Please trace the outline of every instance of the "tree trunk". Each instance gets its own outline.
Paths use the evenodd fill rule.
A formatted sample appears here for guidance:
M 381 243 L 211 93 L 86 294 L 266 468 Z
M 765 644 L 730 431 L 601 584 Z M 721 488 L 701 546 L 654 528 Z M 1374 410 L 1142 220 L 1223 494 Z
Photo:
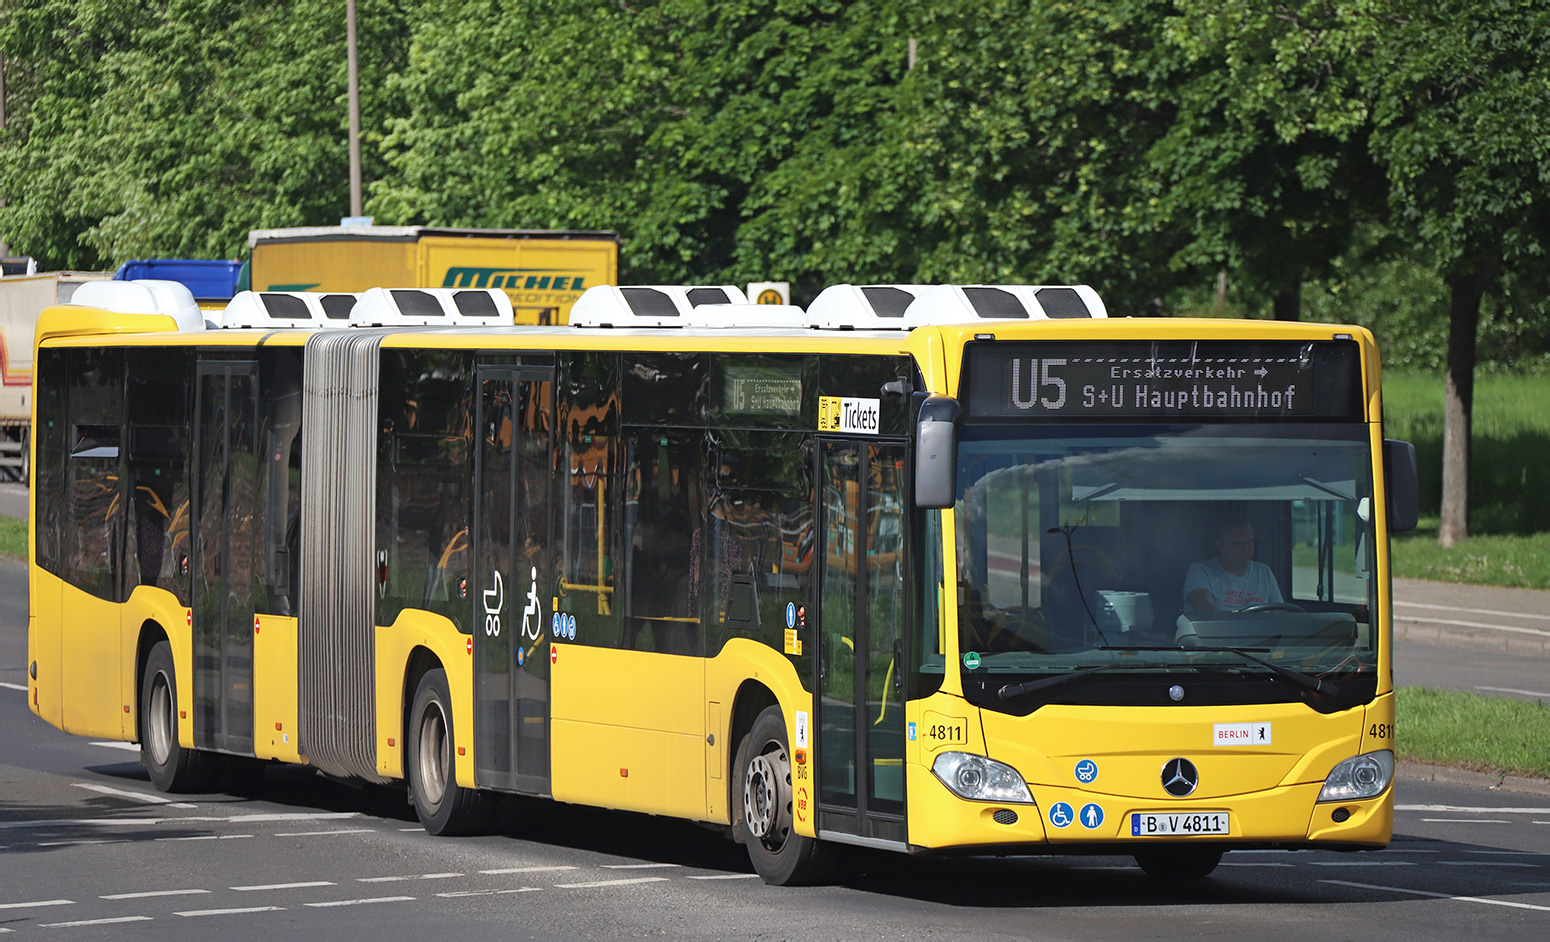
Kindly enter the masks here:
M 1273 319 L 1280 321 L 1300 321 L 1300 283 L 1287 290 L 1273 292 L 1272 297 Z
M 1477 334 L 1481 299 L 1488 284 L 1494 278 L 1497 262 L 1478 264 L 1467 273 L 1450 277 L 1450 323 L 1445 384 L 1441 511 L 1438 544 L 1449 548 L 1468 537 L 1468 490 L 1473 392 Z

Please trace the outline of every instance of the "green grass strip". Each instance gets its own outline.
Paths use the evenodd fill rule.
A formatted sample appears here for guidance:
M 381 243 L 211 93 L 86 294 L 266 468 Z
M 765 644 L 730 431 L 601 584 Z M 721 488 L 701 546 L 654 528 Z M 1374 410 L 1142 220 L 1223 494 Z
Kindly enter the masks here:
M 1450 548 L 1440 547 L 1436 542 L 1438 521 L 1436 517 L 1424 518 L 1414 532 L 1393 536 L 1391 558 L 1394 577 L 1521 588 L 1550 589 L 1550 532 L 1521 535 L 1510 534 L 1476 535 Z
M 1402 688 L 1397 691 L 1397 752 L 1400 759 L 1467 768 L 1480 771 L 1550 778 L 1550 706 L 1543 701 L 1529 701 L 1426 688 Z
M 24 560 L 27 556 L 28 524 L 27 520 L 0 516 L 0 557 L 7 557 Z

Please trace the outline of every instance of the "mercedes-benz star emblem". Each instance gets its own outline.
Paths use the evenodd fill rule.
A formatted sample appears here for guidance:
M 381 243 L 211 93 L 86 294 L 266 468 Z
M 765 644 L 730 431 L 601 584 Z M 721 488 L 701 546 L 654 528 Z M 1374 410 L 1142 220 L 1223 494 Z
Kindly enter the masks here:
M 1169 688 L 1168 693 L 1171 699 L 1176 702 L 1180 701 L 1184 698 L 1185 694 L 1184 688 L 1179 685 L 1174 685 Z
M 1189 760 L 1182 758 L 1174 758 L 1165 763 L 1162 770 L 1161 779 L 1164 790 L 1174 797 L 1184 797 L 1190 795 L 1197 787 L 1199 778 L 1197 769 Z

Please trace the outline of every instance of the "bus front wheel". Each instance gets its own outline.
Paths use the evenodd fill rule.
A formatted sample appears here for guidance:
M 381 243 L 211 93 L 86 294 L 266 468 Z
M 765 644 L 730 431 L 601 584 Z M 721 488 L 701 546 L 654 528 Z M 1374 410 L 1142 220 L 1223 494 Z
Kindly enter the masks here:
M 770 885 L 811 885 L 827 878 L 829 851 L 818 840 L 795 833 L 792 811 L 793 793 L 791 765 L 784 718 L 779 706 L 765 708 L 739 745 L 734 763 L 738 774 L 733 787 L 733 813 L 755 870 Z
M 411 711 L 408 741 L 408 777 L 412 800 L 418 817 L 427 832 L 433 835 L 473 834 L 485 827 L 488 801 L 474 789 L 459 786 L 456 782 L 454 763 L 455 737 L 449 690 L 444 669 L 427 671 L 419 683 Z
M 1178 880 L 1201 879 L 1212 873 L 1218 865 L 1223 855 L 1223 850 L 1207 846 L 1162 849 L 1136 854 L 1135 859 L 1138 865 L 1148 876 L 1159 879 Z
M 162 792 L 184 792 L 205 790 L 210 784 L 215 762 L 212 755 L 179 745 L 179 721 L 172 651 L 169 642 L 161 641 L 153 647 L 146 662 L 140 692 L 140 729 L 141 759 L 154 786 Z

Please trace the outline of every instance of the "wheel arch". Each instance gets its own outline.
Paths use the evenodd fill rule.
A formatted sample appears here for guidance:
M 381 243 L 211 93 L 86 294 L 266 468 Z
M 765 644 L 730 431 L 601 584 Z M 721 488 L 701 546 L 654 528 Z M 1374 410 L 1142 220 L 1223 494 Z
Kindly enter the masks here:
M 409 653 L 404 673 L 403 685 L 400 696 L 400 728 L 398 732 L 406 750 L 408 742 L 412 720 L 411 712 L 415 695 L 424 676 L 432 670 L 446 669 L 440 657 L 424 644 L 414 646 Z M 407 779 L 407 767 L 404 772 Z
M 728 773 L 725 779 L 727 792 L 725 799 L 731 823 L 733 839 L 739 843 L 744 841 L 745 835 L 742 823 L 731 811 L 735 806 L 733 791 L 737 786 L 739 772 L 736 763 L 742 739 L 750 732 L 758 716 L 766 709 L 772 706 L 783 708 L 773 690 L 758 680 L 748 679 L 742 682 L 735 695 L 729 723 L 728 756 Z
M 169 636 L 161 624 L 153 619 L 146 619 L 141 626 L 137 637 L 134 674 L 135 694 L 133 699 L 135 742 L 143 741 L 143 719 L 141 705 L 144 695 L 144 675 L 150 653 L 157 644 L 164 642 L 170 643 Z M 174 684 L 179 680 L 174 676 Z

